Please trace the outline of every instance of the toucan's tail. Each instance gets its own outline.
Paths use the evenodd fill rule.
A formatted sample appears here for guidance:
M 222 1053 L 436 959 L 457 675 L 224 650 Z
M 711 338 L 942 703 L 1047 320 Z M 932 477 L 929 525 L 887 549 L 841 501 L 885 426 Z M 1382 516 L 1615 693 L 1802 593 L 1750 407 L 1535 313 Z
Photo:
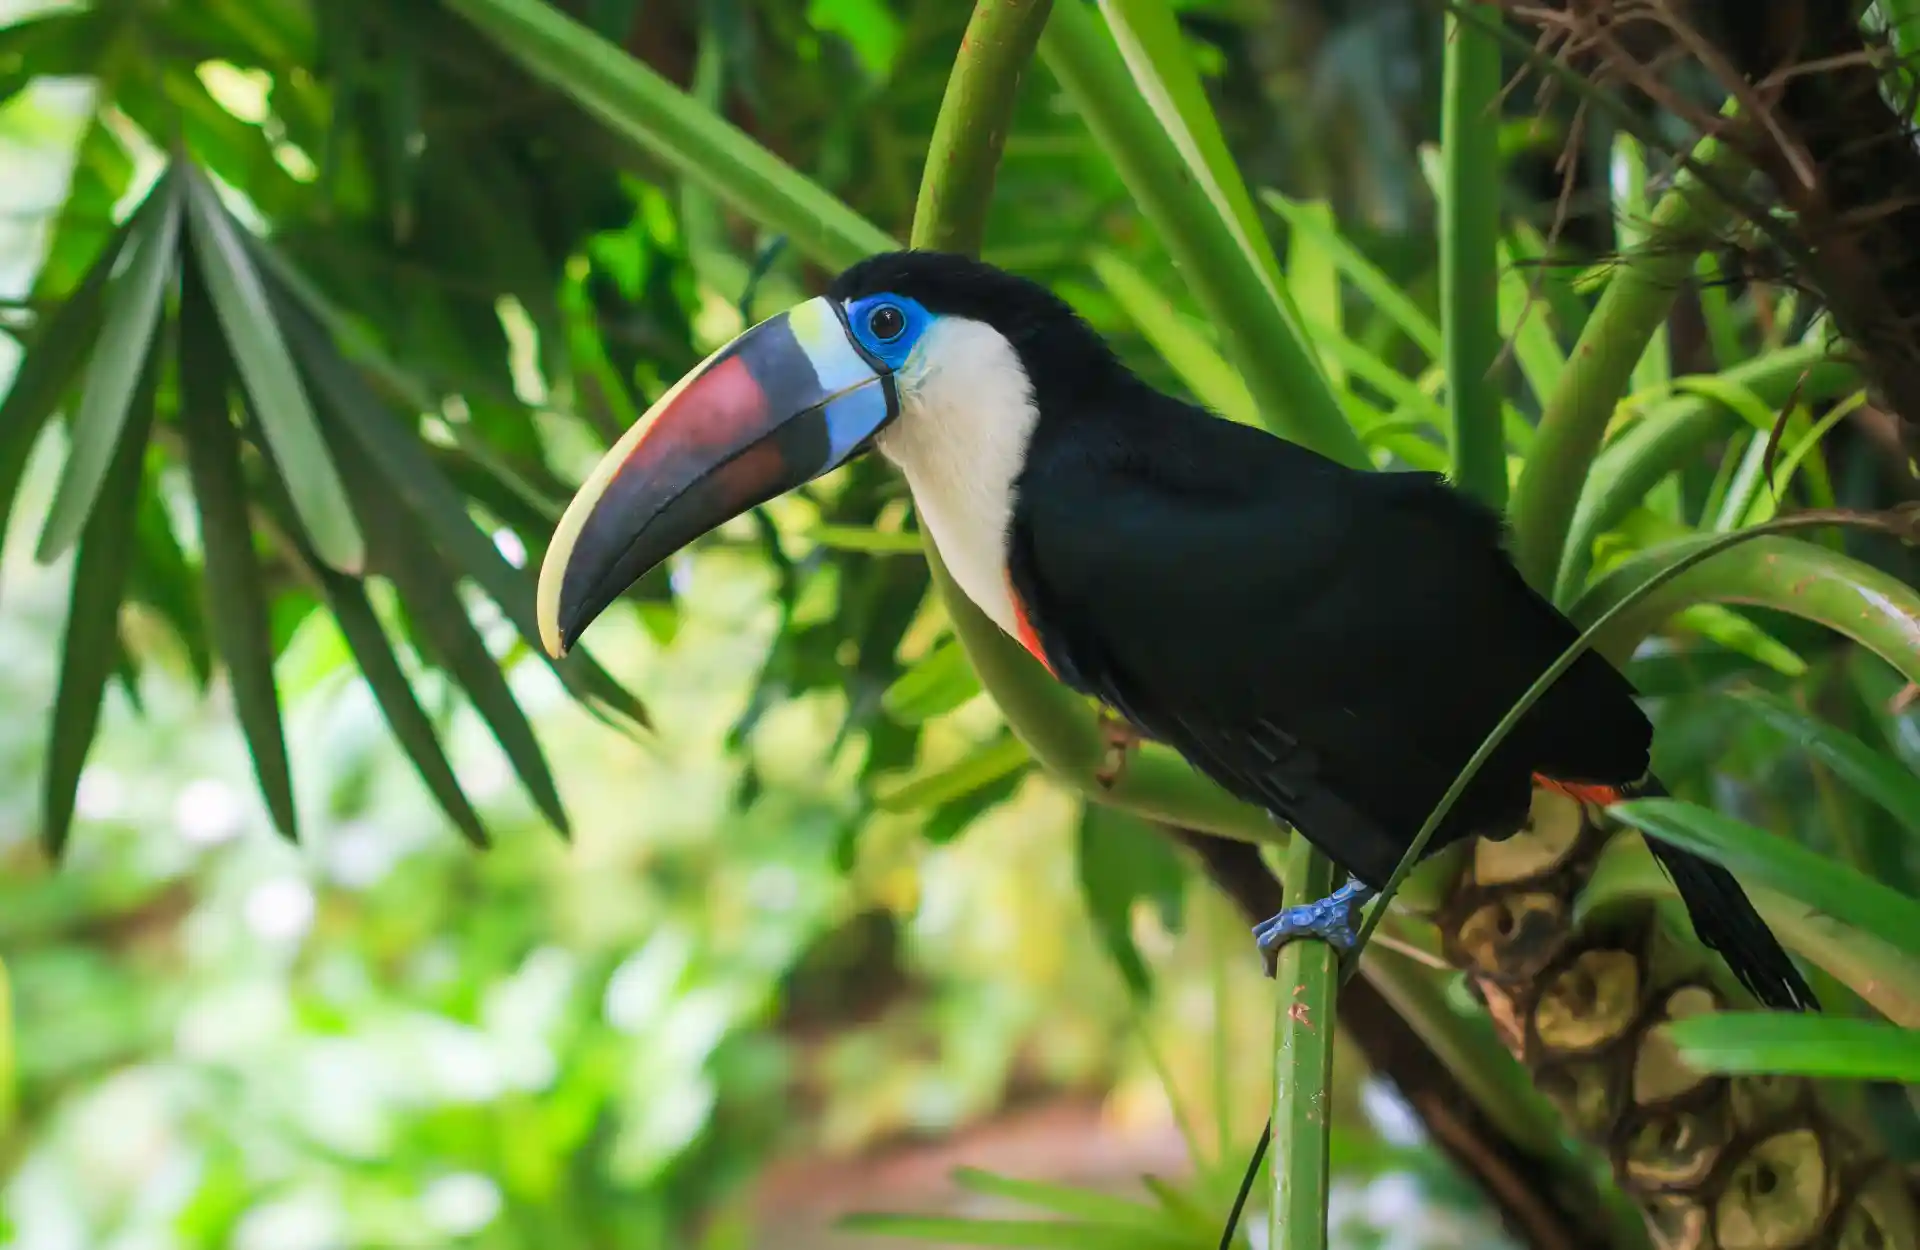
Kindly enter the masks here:
M 1778 1010 L 1818 1011 L 1819 1005 L 1812 990 L 1751 903 L 1738 881 L 1722 866 L 1650 835 L 1645 838 L 1649 849 L 1673 881 L 1700 941 L 1720 954 L 1738 980 L 1766 1007 Z M 1655 777 L 1633 788 L 1633 796 L 1666 797 L 1668 792 Z

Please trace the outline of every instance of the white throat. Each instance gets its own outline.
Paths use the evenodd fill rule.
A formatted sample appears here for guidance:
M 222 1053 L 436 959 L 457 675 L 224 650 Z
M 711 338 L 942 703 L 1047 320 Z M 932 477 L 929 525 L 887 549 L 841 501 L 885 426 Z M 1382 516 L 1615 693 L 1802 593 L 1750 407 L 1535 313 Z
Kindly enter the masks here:
M 1011 636 L 1018 636 L 1015 611 L 1007 576 L 1007 556 L 1015 483 L 1023 465 L 1037 415 L 1030 382 L 1015 350 L 999 332 L 981 322 L 947 316 L 933 323 L 898 377 L 902 414 L 876 439 L 878 449 L 904 472 L 920 524 L 929 532 L 953 578 L 970 599 Z

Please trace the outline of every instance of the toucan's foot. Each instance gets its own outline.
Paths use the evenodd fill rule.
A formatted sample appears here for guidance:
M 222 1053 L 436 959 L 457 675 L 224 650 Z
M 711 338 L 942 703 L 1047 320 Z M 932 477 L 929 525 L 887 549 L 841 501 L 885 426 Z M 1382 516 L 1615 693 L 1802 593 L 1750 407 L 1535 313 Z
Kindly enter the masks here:
M 1128 722 L 1103 706 L 1098 713 L 1098 720 L 1103 737 L 1105 752 L 1102 764 L 1094 776 L 1103 789 L 1111 789 L 1124 774 L 1130 752 L 1141 742 L 1139 734 Z
M 1350 880 L 1326 898 L 1285 909 L 1253 929 L 1259 949 L 1266 958 L 1268 975 L 1272 976 L 1279 948 L 1298 937 L 1319 937 L 1344 955 L 1356 942 L 1354 920 L 1361 908 L 1376 892 L 1355 877 Z

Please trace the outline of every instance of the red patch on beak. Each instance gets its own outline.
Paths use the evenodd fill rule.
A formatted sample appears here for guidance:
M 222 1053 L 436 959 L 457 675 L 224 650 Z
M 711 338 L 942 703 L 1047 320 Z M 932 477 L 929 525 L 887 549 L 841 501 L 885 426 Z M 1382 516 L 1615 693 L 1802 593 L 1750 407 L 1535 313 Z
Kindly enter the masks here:
M 765 433 L 768 414 L 766 395 L 740 356 L 732 356 L 715 364 L 694 380 L 663 410 L 654 417 L 626 457 L 621 474 L 637 470 L 643 472 L 668 460 L 705 453 L 722 452 L 742 445 Z

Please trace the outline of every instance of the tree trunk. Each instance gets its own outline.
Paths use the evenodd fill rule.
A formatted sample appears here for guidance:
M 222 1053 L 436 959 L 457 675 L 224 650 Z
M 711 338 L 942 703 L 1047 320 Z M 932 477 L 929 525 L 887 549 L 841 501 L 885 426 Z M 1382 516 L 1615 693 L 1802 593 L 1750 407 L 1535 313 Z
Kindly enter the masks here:
M 1920 1245 L 1920 1221 L 1910 1180 L 1835 1093 L 1802 1078 L 1700 1076 L 1648 1032 L 1663 1020 L 1726 1008 L 1731 1001 L 1718 960 L 1696 943 L 1676 938 L 1648 905 L 1624 906 L 1573 922 L 1575 903 L 1610 835 L 1594 810 L 1558 794 L 1537 790 L 1529 826 L 1506 842 L 1476 842 L 1436 914 L 1449 960 L 1465 971 L 1508 1048 L 1565 1116 L 1570 1130 L 1605 1154 L 1620 1185 L 1644 1211 L 1659 1243 L 1674 1250 L 1904 1250 Z

